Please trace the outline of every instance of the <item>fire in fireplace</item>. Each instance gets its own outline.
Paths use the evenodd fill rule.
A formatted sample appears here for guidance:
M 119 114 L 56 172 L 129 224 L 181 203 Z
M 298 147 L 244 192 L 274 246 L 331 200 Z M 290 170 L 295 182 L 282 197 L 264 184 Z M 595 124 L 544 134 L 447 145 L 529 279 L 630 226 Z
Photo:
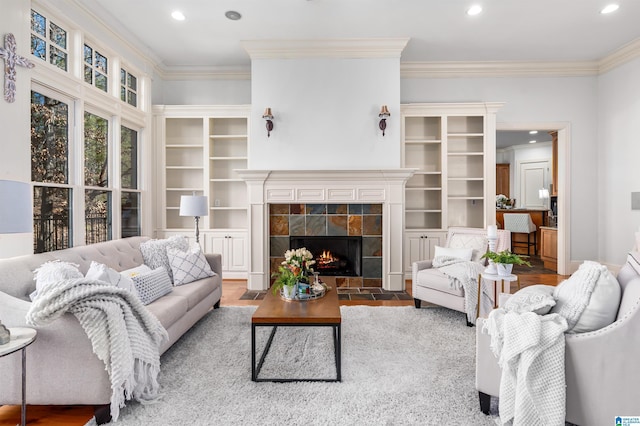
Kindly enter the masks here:
M 313 254 L 316 262 L 313 269 L 321 275 L 330 276 L 361 276 L 362 252 L 362 237 L 356 236 L 290 236 L 290 249 L 305 247 Z

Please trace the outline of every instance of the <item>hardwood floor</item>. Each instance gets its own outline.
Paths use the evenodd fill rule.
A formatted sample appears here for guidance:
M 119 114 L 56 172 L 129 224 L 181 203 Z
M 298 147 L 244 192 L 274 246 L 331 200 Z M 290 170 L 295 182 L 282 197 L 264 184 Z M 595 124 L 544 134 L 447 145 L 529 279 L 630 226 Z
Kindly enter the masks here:
M 89 406 L 27 406 L 27 424 L 41 426 L 82 426 L 93 417 L 93 407 Z M 261 300 L 241 300 L 241 296 L 246 292 L 246 280 L 224 280 L 222 293 L 221 306 L 256 306 L 260 304 Z M 568 277 L 554 274 L 521 274 L 520 279 L 522 287 L 535 284 L 543 284 L 556 285 Z M 408 300 L 341 300 L 340 305 L 399 306 L 413 306 L 413 299 Z M 0 426 L 14 426 L 20 422 L 20 406 L 0 406 Z M 409 280 L 406 285 L 407 293 L 411 294 L 411 281 Z M 517 290 L 516 284 L 512 283 L 512 293 Z

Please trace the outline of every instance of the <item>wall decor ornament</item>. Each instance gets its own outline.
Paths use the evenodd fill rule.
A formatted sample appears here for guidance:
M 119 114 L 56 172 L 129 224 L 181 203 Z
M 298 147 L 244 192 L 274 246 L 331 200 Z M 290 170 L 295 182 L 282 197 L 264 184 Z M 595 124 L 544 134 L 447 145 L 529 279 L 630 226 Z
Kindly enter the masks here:
M 10 33 L 5 35 L 5 47 L 0 47 L 0 58 L 4 59 L 5 63 L 4 71 L 4 98 L 7 102 L 11 103 L 15 101 L 16 83 L 16 65 L 31 68 L 35 66 L 31 61 L 21 56 L 16 53 L 16 42 L 13 34 Z

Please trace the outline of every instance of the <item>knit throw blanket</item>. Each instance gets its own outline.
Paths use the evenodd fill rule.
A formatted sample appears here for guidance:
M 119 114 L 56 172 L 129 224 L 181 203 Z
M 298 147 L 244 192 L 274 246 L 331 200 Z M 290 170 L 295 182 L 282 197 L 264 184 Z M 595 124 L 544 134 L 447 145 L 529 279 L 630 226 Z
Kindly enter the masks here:
M 475 324 L 477 304 L 479 304 L 477 286 L 479 276 L 486 267 L 477 262 L 467 261 L 458 258 L 447 256 L 439 256 L 433 259 L 432 267 L 437 269 L 443 273 L 449 278 L 451 287 L 457 289 L 463 288 L 465 297 L 465 311 L 469 322 Z M 484 300 L 486 295 L 483 283 L 483 287 L 481 293 Z M 490 300 L 489 303 L 492 307 Z
M 155 316 L 150 313 L 135 295 L 126 290 L 107 285 L 103 282 L 81 278 L 61 281 L 47 286 L 41 290 L 38 297 L 32 304 L 26 316 L 26 322 L 33 326 L 43 326 L 69 312 L 75 315 L 90 339 L 94 353 L 104 362 L 110 378 L 112 393 L 110 406 L 111 416 L 115 422 L 118 418 L 120 408 L 125 406 L 125 401 L 134 398 L 143 402 L 157 399 L 159 387 L 157 379 L 160 369 L 159 345 L 169 336 Z
M 567 321 L 562 316 L 555 314 L 540 316 L 532 312 L 523 313 L 507 312 L 499 307 L 490 313 L 483 330 L 491 334 L 491 348 L 502 370 L 500 385 L 500 402 L 499 406 L 500 424 L 518 426 L 564 426 L 566 409 L 565 368 L 565 345 L 564 332 L 568 329 Z

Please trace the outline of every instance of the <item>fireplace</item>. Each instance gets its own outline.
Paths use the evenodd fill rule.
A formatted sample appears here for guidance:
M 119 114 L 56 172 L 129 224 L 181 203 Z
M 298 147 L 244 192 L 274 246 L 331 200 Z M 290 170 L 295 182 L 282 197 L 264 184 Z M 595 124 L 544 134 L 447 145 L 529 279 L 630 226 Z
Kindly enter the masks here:
M 315 265 L 313 266 L 314 270 L 322 276 L 362 276 L 362 236 L 290 236 L 290 248 L 293 249 L 305 247 L 314 255 Z

